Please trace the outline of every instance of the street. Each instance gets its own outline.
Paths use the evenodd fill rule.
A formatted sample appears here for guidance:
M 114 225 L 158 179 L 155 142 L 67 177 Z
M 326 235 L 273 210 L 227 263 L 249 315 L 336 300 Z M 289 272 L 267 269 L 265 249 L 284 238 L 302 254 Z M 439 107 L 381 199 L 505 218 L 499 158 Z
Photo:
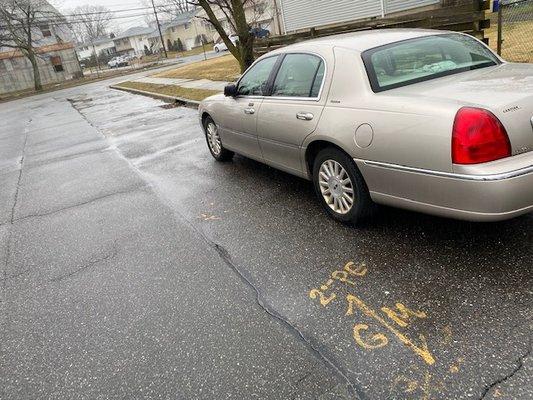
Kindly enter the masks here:
M 533 327 L 533 214 L 500 223 L 467 223 L 382 207 L 373 219 L 357 229 L 336 223 L 321 210 L 311 183 L 237 155 L 232 163 L 215 163 L 208 151 L 195 109 L 172 106 L 157 100 L 110 89 L 114 79 L 0 104 L 0 256 L 2 272 L 1 315 L 1 399 L 151 399 L 532 399 L 533 391 L 532 331 Z

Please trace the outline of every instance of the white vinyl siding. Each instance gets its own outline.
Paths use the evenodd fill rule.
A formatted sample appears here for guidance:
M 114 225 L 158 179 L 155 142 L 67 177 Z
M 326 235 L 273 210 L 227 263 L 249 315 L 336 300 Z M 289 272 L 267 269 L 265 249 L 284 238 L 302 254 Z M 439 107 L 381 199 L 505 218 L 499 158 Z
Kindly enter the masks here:
M 414 8 L 434 4 L 440 1 L 416 0 L 387 0 L 383 3 L 385 3 L 385 10 L 386 14 L 390 14 Z
M 372 17 L 382 16 L 382 13 L 391 13 L 428 5 L 439 3 L 440 0 L 280 0 L 281 4 L 282 14 L 285 26 L 285 31 L 288 32 L 331 24 L 342 23 Z

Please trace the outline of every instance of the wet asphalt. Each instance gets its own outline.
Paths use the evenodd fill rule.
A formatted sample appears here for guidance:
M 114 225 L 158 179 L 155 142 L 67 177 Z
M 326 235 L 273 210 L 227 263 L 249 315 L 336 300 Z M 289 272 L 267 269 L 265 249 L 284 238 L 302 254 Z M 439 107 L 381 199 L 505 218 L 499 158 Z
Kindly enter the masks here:
M 1 341 L 2 399 L 68 398 L 265 399 L 527 399 L 533 398 L 532 330 L 533 326 L 533 214 L 500 223 L 478 224 L 449 220 L 382 207 L 371 221 L 356 229 L 331 221 L 320 208 L 310 183 L 237 155 L 231 163 L 215 163 L 207 150 L 195 109 L 167 106 L 156 100 L 108 89 L 108 81 L 0 105 L 0 254 L 2 278 Z

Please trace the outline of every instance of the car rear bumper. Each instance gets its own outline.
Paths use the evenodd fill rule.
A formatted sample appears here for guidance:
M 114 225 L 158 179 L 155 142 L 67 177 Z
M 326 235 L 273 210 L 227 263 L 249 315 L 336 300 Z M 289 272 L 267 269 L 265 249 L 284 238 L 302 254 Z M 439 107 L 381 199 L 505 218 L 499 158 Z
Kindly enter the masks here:
M 453 173 L 421 169 L 365 160 L 355 160 L 367 184 L 372 198 L 375 202 L 446 217 L 475 221 L 495 221 L 509 219 L 533 211 L 533 154 L 525 154 L 485 165 L 467 166 L 457 166 Z

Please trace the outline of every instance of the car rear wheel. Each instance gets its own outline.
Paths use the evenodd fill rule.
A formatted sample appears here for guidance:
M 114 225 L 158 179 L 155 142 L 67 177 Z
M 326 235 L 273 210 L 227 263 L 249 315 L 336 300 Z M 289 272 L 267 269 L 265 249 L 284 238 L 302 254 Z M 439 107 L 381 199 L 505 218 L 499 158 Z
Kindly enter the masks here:
M 234 153 L 228 150 L 223 147 L 220 135 L 216 124 L 211 117 L 206 117 L 204 121 L 204 130 L 206 135 L 206 139 L 208 147 L 213 157 L 218 161 L 230 161 L 233 157 Z
M 362 176 L 354 162 L 347 154 L 335 148 L 332 147 L 321 150 L 317 155 L 313 164 L 313 181 L 317 195 L 327 213 L 340 222 L 347 223 L 356 224 L 371 214 L 374 204 L 371 199 L 365 182 Z

